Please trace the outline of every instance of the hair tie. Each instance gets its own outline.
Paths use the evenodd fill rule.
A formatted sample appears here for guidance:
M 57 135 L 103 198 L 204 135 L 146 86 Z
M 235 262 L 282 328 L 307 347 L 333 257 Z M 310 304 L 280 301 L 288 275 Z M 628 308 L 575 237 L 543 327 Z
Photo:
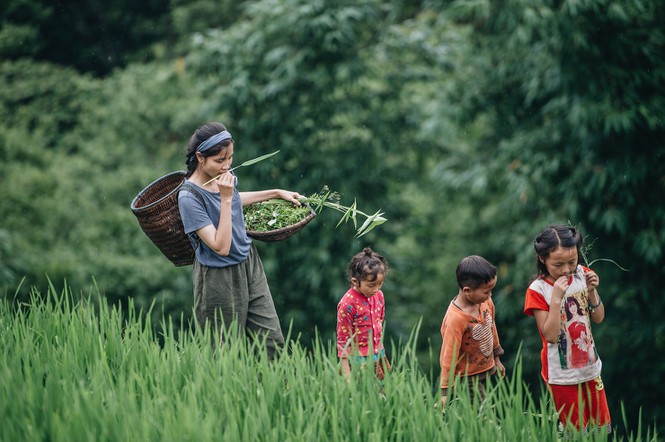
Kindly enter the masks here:
M 232 138 L 231 134 L 225 130 L 212 136 L 207 139 L 203 142 L 197 147 L 196 151 L 202 153 L 224 141 Z

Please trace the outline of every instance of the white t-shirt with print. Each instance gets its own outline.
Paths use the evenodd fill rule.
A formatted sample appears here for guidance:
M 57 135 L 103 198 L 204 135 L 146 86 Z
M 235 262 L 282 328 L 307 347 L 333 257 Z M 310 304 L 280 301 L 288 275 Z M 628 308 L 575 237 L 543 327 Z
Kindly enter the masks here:
M 560 330 L 558 342 L 553 344 L 546 341 L 541 334 L 541 338 L 543 345 L 541 352 L 542 376 L 547 383 L 558 385 L 573 385 L 593 379 L 599 376 L 601 372 L 602 364 L 597 352 L 591 330 L 587 288 L 584 272 L 587 268 L 578 264 L 577 270 L 574 275 L 570 277 L 569 286 L 562 300 L 560 310 Z M 524 312 L 529 315 L 533 316 L 533 310 L 540 310 L 549 311 L 553 288 L 553 283 L 544 278 L 539 278 L 531 283 L 526 293 Z

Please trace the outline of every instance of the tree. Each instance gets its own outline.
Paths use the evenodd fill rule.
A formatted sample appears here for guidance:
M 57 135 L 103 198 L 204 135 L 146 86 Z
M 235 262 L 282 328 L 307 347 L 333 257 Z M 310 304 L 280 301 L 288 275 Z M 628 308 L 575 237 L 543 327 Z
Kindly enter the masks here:
M 175 65 L 139 65 L 115 73 L 102 81 L 51 64 L 22 61 L 0 63 L 0 111 L 7 116 L 0 124 L 0 175 L 4 178 L 0 191 L 0 211 L 3 220 L 0 235 L 0 253 L 3 290 L 13 296 L 24 277 L 25 282 L 17 293 L 19 299 L 27 299 L 31 287 L 46 288 L 50 280 L 56 285 L 65 281 L 84 293 L 95 284 L 110 302 L 126 302 L 133 297 L 137 306 L 147 309 L 155 299 L 165 302 L 155 313 L 160 320 L 162 313 L 172 311 L 177 318 L 191 303 L 188 269 L 175 269 L 144 236 L 129 208 L 132 199 L 142 188 L 166 172 L 182 168 L 182 134 L 187 132 L 200 115 L 189 106 L 198 106 L 199 101 L 191 95 L 187 80 L 176 72 Z
M 168 9 L 163 7 L 165 2 L 154 0 L 137 2 L 124 0 L 111 2 L 85 1 L 72 0 L 57 3 L 41 0 L 10 0 L 0 4 L 0 56 L 6 60 L 16 60 L 26 58 L 68 66 L 79 71 L 103 75 L 108 74 L 112 69 L 125 66 L 130 62 L 155 58 L 151 45 L 160 39 L 167 39 L 171 28 Z
M 404 147 L 412 140 L 416 124 L 408 120 L 408 110 L 401 109 L 398 102 L 404 90 L 399 83 L 399 66 L 387 58 L 381 43 L 387 33 L 381 3 L 372 1 L 361 4 L 352 1 L 314 2 L 298 0 L 254 2 L 244 11 L 245 20 L 231 28 L 202 33 L 187 59 L 191 75 L 208 80 L 200 84 L 206 95 L 211 114 L 219 114 L 237 138 L 236 158 L 251 158 L 278 148 L 282 151 L 268 164 L 260 164 L 240 175 L 240 183 L 247 188 L 274 186 L 296 189 L 305 194 L 318 192 L 325 184 L 341 194 L 342 202 L 356 199 L 359 207 L 371 211 L 390 206 L 390 217 L 393 221 L 400 211 L 391 200 L 393 180 L 415 174 L 421 153 L 405 154 Z M 296 237 L 284 243 L 259 246 L 269 275 L 279 275 L 279 279 L 271 282 L 279 311 L 287 308 L 286 320 L 307 337 L 313 336 L 311 319 L 330 336 L 334 330 L 336 303 L 347 287 L 344 272 L 350 257 L 368 243 L 380 243 L 385 230 L 354 241 L 352 226 L 335 227 L 337 220 L 334 214 L 324 212 Z

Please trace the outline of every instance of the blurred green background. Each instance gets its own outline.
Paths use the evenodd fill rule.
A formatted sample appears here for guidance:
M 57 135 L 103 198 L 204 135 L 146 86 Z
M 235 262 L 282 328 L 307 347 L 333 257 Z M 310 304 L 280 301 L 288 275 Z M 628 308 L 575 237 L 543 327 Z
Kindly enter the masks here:
M 382 209 L 389 221 L 358 240 L 350 223 L 336 228 L 339 213 L 324 211 L 298 235 L 279 243 L 258 243 L 283 326 L 305 343 L 317 335 L 334 340 L 336 304 L 346 289 L 345 270 L 350 257 L 367 245 L 384 254 L 393 268 L 384 287 L 387 301 L 386 340 L 400 344 L 420 325 L 418 337 L 422 367 L 437 387 L 440 320 L 456 291 L 454 268 L 463 256 L 480 253 L 500 268 L 494 298 L 507 369 L 521 351 L 525 378 L 535 395 L 541 390 L 538 336 L 534 320 L 522 314 L 524 292 L 536 268 L 531 241 L 546 224 L 571 222 L 586 234 L 588 260 L 611 259 L 629 271 L 603 260 L 595 263 L 608 316 L 594 330 L 614 420 L 619 421 L 623 402 L 630 423 L 664 421 L 665 301 L 660 284 L 664 273 L 665 214 L 665 3 L 659 0 L 484 1 L 328 0 L 213 1 L 209 0 L 84 1 L 6 0 L 0 4 L 0 275 L 3 296 L 25 301 L 31 289 L 68 285 L 83 296 L 99 290 L 111 303 L 125 305 L 130 298 L 157 317 L 191 320 L 191 267 L 175 268 L 144 235 L 129 207 L 136 194 L 158 177 L 184 168 L 185 145 L 195 128 L 208 121 L 222 121 L 235 136 L 237 164 L 280 148 L 280 154 L 238 172 L 240 190 L 282 187 L 312 195 L 326 185 L 368 214 Z

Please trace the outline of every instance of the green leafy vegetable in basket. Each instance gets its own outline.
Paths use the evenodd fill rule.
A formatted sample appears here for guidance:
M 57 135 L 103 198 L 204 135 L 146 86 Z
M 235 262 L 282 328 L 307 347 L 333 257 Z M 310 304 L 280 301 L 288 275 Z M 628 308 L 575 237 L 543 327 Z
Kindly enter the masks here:
M 250 205 L 244 208 L 244 216 L 248 230 L 262 232 L 274 230 L 290 226 L 304 219 L 312 209 L 318 213 L 325 207 L 339 211 L 344 214 L 336 226 L 351 220 L 357 229 L 355 237 L 360 237 L 387 221 L 383 212 L 378 211 L 371 216 L 357 209 L 357 205 L 355 199 L 351 206 L 344 206 L 339 203 L 340 197 L 338 193 L 330 191 L 326 185 L 319 193 L 300 199 L 302 205 L 297 207 L 283 200 L 276 199 Z M 357 228 L 359 215 L 365 218 L 361 226 Z
M 295 206 L 291 203 L 281 199 L 272 199 L 252 204 L 244 207 L 243 210 L 247 230 L 251 231 L 264 232 L 283 228 L 297 223 L 302 220 L 311 212 L 311 208 L 306 205 Z

